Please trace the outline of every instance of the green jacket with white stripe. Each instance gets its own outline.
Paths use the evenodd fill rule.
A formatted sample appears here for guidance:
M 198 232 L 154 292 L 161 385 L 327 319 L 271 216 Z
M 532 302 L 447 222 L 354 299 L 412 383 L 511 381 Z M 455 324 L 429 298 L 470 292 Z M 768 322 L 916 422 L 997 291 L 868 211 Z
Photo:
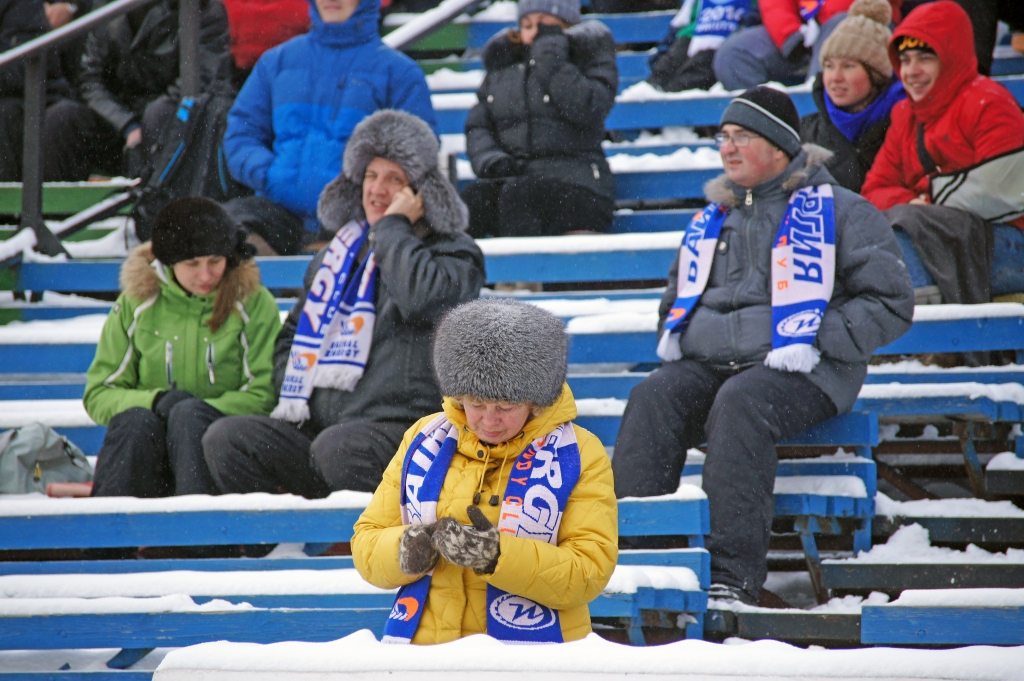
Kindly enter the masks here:
M 104 326 L 95 357 L 87 373 L 84 407 L 93 420 L 104 426 L 117 414 L 135 406 L 150 409 L 157 394 L 175 387 L 198 396 L 226 415 L 264 415 L 270 412 L 278 399 L 271 380 L 273 347 L 282 323 L 274 297 L 260 282 L 259 268 L 251 259 L 227 271 L 216 292 L 207 296 L 189 294 L 175 282 L 171 269 L 154 260 L 149 242 L 134 249 L 121 268 L 121 292 Z

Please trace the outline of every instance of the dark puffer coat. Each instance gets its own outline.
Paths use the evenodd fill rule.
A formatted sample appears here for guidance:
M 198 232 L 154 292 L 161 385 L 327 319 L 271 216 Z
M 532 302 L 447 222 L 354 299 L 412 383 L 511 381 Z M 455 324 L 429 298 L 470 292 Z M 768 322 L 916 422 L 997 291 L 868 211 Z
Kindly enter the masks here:
M 176 99 L 180 96 L 175 90 L 179 76 L 178 24 L 179 24 L 178 0 L 163 0 L 157 4 L 130 12 L 113 20 L 89 35 L 82 61 L 80 88 L 83 100 L 122 134 L 131 124 L 140 122 L 141 114 L 147 104 L 166 92 Z M 226 12 L 220 0 L 201 0 L 200 48 L 199 53 L 201 82 L 204 89 L 216 81 L 226 81 L 229 77 L 230 57 L 229 50 L 230 39 Z
M 772 347 L 772 316 L 770 281 L 772 244 L 792 192 L 806 186 L 833 184 L 836 244 L 835 284 L 814 345 L 821 351 L 821 361 L 807 377 L 833 401 L 839 413 L 850 411 L 864 382 L 869 358 L 877 348 L 896 339 L 910 328 L 914 306 L 912 285 L 888 220 L 863 198 L 838 186 L 823 164 L 831 156 L 825 149 L 807 144 L 783 173 L 747 191 L 721 175 L 705 187 L 708 200 L 728 206 L 730 211 L 722 227 L 707 286 L 679 341 L 683 356 L 727 368 L 740 368 L 762 363 Z M 678 258 L 670 270 L 668 285 L 659 310 L 661 328 L 677 294 Z
M 800 129 L 802 141 L 818 145 L 832 151 L 834 156 L 826 165 L 829 171 L 840 185 L 854 192 L 859 193 L 864 180 L 885 140 L 886 134 L 890 126 L 890 119 L 888 115 L 864 131 L 856 143 L 851 142 L 833 123 L 826 108 L 825 93 L 822 77 L 819 73 L 815 80 L 813 88 L 813 97 L 818 110 L 802 118 Z
M 459 304 L 476 298 L 485 280 L 483 256 L 473 239 L 462 231 L 432 232 L 421 240 L 404 216 L 386 216 L 372 227 L 371 235 L 379 276 L 376 297 L 376 318 L 370 355 L 362 377 L 353 392 L 317 387 L 309 400 L 310 426 L 317 433 L 329 426 L 353 419 L 412 423 L 425 414 L 438 412 L 442 398 L 432 370 L 431 351 L 434 326 L 443 314 Z M 280 392 L 293 338 L 306 296 L 324 255 L 325 248 L 309 263 L 304 282 L 305 290 L 285 321 L 274 350 L 274 389 Z
M 369 358 L 362 376 L 352 392 L 316 387 L 309 400 L 310 426 L 315 432 L 351 419 L 413 423 L 424 415 L 439 411 L 442 397 L 433 373 L 431 350 L 435 325 L 446 312 L 460 304 L 477 298 L 485 279 L 484 257 L 474 240 L 466 234 L 468 213 L 452 186 L 437 168 L 438 141 L 428 124 L 404 111 L 378 111 L 357 125 L 345 148 L 341 174 L 326 186 L 320 196 L 318 214 L 325 229 L 336 231 L 349 221 L 365 219 L 362 204 L 362 181 L 367 165 L 377 156 L 398 164 L 423 199 L 424 216 L 413 226 L 404 215 L 383 216 L 372 227 L 369 235 L 378 268 L 375 321 Z M 324 256 L 325 248 L 312 261 L 305 274 L 305 292 L 286 319 L 274 350 L 274 381 L 280 393 L 294 333 L 310 287 Z
M 604 122 L 614 105 L 618 84 L 615 43 L 608 28 L 596 21 L 588 21 L 564 31 L 543 27 L 530 47 L 512 40 L 508 31 L 490 39 L 484 50 L 483 61 L 487 74 L 478 92 L 479 101 L 470 112 L 466 123 L 467 149 L 475 174 L 481 178 L 493 177 L 495 164 L 510 157 L 518 161 L 526 174 L 550 178 L 582 186 L 609 199 L 614 198 L 614 180 L 600 144 L 605 132 Z

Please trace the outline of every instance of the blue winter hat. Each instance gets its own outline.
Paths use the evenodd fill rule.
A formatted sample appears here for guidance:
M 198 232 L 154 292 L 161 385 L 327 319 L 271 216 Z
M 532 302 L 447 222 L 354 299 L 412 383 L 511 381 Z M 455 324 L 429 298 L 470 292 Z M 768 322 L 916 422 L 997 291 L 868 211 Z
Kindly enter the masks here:
M 541 12 L 552 15 L 571 25 L 579 24 L 582 20 L 579 0 L 519 0 L 518 7 L 518 15 L 519 19 L 528 14 L 535 12 Z

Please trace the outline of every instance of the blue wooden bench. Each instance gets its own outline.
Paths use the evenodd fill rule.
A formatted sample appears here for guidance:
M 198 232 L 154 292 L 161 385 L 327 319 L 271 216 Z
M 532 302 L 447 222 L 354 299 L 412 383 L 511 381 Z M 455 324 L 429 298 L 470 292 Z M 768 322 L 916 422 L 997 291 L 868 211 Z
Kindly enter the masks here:
M 898 600 L 886 605 L 864 606 L 861 617 L 861 639 L 863 643 L 877 645 L 1024 645 L 1024 589 L 967 589 L 942 591 L 905 591 Z

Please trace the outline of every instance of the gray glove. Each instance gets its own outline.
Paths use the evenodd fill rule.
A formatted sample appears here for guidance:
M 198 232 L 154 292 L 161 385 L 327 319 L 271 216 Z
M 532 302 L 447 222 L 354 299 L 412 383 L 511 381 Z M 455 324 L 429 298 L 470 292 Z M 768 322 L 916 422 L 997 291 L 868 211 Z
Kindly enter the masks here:
M 468 506 L 467 513 L 474 526 L 466 527 L 450 516 L 438 519 L 432 539 L 433 545 L 445 559 L 454 564 L 473 569 L 479 574 L 493 574 L 500 552 L 499 532 L 496 527 L 486 518 L 481 510 L 475 506 Z
M 434 532 L 436 523 L 426 525 L 412 525 L 406 529 L 401 538 L 399 550 L 399 562 L 402 572 L 409 575 L 420 575 L 429 572 L 436 564 L 440 555 L 431 542 L 431 536 Z

